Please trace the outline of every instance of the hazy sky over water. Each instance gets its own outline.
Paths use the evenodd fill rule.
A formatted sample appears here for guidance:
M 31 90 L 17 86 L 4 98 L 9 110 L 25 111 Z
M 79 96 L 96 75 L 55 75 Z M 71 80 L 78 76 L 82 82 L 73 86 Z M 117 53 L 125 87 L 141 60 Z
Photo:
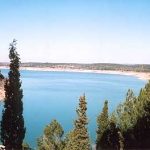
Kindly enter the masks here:
M 15 37 L 18 41 L 18 52 L 20 53 L 22 62 L 36 61 L 41 62 L 65 62 L 88 63 L 103 63 L 101 62 L 110 63 L 150 63 L 150 0 L 0 0 L 0 61 L 8 61 L 8 50 L 9 44 Z

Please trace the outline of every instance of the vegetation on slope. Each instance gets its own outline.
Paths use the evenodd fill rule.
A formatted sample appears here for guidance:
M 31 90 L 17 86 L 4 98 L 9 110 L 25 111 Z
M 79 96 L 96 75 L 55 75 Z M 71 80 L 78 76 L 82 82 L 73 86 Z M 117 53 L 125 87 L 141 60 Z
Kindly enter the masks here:
M 38 67 L 42 68 L 46 67 L 51 68 L 70 69 L 77 69 L 94 70 L 107 70 L 122 71 L 126 71 L 143 72 L 150 72 L 150 65 L 148 64 L 119 64 L 103 63 L 86 64 L 70 63 L 47 63 L 29 62 L 27 63 L 23 63 L 22 62 L 21 67 L 33 67 L 38 68 Z M 9 63 L 0 63 L 0 66 L 9 66 Z

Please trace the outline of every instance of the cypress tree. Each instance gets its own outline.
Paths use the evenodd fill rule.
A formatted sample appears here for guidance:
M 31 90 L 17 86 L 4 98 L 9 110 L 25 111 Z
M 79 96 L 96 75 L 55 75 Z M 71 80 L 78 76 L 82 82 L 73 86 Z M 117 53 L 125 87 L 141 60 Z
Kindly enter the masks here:
M 23 96 L 23 92 L 21 88 L 20 74 L 19 69 L 20 63 L 20 59 L 18 54 L 16 50 L 16 40 L 13 40 L 13 41 L 10 45 L 9 49 L 10 53 L 9 52 L 10 64 L 10 70 L 8 75 L 8 79 L 6 79 L 5 86 L 5 96 L 4 107 L 2 115 L 1 128 L 1 140 L 3 144 L 6 148 L 6 150 L 20 150 L 22 149 L 22 145 L 25 134 L 24 120 L 23 115 L 23 104 L 22 100 Z

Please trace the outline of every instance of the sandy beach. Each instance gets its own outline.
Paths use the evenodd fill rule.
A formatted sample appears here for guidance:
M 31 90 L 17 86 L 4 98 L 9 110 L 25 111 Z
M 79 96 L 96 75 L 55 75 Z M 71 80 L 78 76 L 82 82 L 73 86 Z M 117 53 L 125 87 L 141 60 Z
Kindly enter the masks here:
M 90 73 L 105 74 L 116 74 L 121 75 L 134 76 L 142 80 L 150 80 L 150 72 L 148 73 L 144 72 L 140 72 L 126 71 L 121 71 L 105 70 L 92 70 L 76 69 L 72 69 L 68 68 L 70 69 L 62 68 L 52 68 L 46 67 L 42 68 L 38 67 L 40 68 L 36 67 L 21 67 L 21 70 L 25 70 L 40 71 L 49 71 L 53 72 L 57 71 L 64 72 L 77 72 Z

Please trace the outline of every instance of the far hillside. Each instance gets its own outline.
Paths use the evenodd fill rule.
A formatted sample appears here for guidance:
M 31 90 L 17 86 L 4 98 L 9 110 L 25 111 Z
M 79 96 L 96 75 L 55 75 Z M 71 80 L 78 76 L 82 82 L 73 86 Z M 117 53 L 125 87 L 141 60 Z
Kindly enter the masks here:
M 38 67 L 42 68 L 46 67 L 50 68 L 54 68 L 71 69 L 77 69 L 94 70 L 107 70 L 122 71 L 126 71 L 143 72 L 150 72 L 150 64 L 118 64 L 106 63 L 102 63 L 86 64 L 70 63 L 45 63 L 33 62 L 29 62 L 27 63 L 23 63 L 22 62 L 21 67 Z M 0 63 L 0 66 L 7 66 L 10 64 L 6 63 Z

